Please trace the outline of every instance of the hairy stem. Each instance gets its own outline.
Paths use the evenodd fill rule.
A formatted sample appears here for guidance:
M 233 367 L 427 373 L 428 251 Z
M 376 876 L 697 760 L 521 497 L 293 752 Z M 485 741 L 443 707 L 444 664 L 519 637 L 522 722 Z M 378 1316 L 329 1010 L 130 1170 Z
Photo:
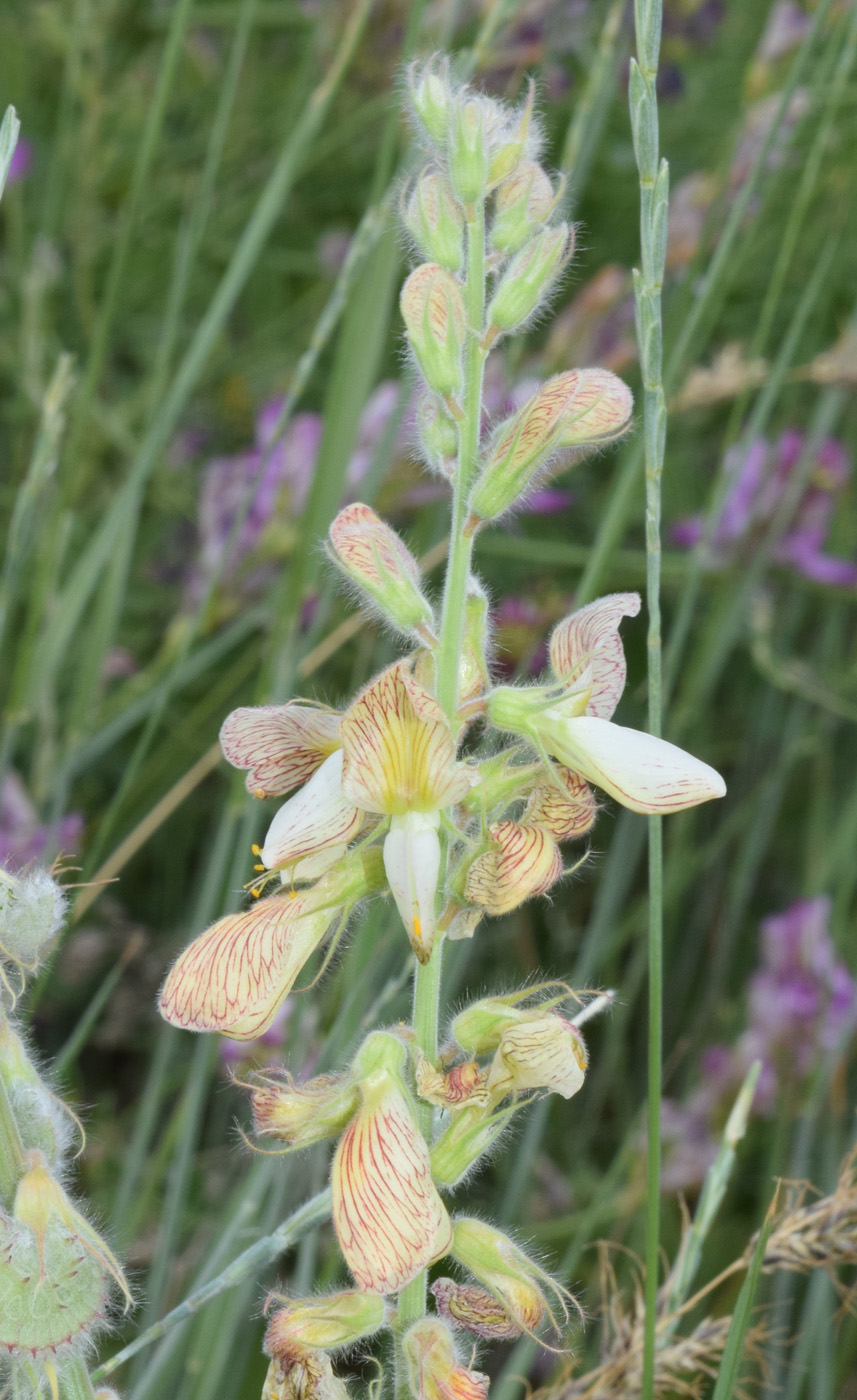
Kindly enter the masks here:
M 60 1400 L 94 1400 L 95 1393 L 92 1382 L 84 1361 L 78 1357 L 74 1357 L 64 1363 L 58 1377 Z
M 4 1081 L 0 1077 L 0 1203 L 7 1208 L 11 1208 L 19 1181 L 24 1173 L 24 1149 L 17 1123 Z

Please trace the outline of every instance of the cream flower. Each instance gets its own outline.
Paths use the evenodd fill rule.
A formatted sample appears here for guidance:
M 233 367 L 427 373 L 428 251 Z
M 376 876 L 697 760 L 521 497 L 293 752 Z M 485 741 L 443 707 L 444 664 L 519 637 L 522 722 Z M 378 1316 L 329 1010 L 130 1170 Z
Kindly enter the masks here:
M 455 743 L 448 720 L 435 699 L 413 678 L 406 664 L 399 663 L 382 672 L 362 693 L 342 718 L 341 735 L 344 757 L 342 784 L 346 798 L 362 811 L 391 817 L 390 827 L 384 842 L 384 863 L 390 887 L 417 957 L 425 963 L 430 955 L 435 933 L 435 905 L 440 873 L 441 853 L 438 832 L 441 812 L 462 800 L 472 786 L 472 772 L 455 761 Z
M 496 727 L 524 735 L 541 751 L 605 791 L 630 810 L 651 814 L 677 812 L 725 794 L 724 780 L 713 768 L 659 737 L 613 724 L 610 720 L 624 688 L 626 672 L 624 653 L 617 629 L 623 615 L 637 615 L 641 603 L 637 594 L 615 594 L 595 601 L 560 623 L 551 637 L 550 658 L 559 685 L 549 690 L 500 687 L 488 697 L 487 714 Z

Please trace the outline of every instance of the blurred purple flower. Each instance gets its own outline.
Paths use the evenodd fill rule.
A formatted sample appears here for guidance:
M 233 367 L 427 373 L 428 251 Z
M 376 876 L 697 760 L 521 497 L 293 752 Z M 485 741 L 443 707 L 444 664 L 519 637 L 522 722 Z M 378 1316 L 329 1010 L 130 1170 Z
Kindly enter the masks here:
M 85 821 L 80 813 L 69 813 L 52 826 L 40 823 L 34 805 L 17 773 L 9 769 L 0 783 L 0 864 L 16 870 L 35 860 L 44 861 L 52 859 L 61 852 L 72 850 L 80 843 Z
M 811 26 L 811 16 L 794 0 L 778 0 L 771 9 L 763 32 L 758 44 L 755 57 L 757 62 L 766 65 L 776 62 L 802 44 Z
M 825 896 L 797 901 L 780 914 L 765 919 L 761 925 L 761 965 L 749 980 L 748 1027 L 733 1045 L 711 1045 L 701 1057 L 702 1081 L 682 1103 L 664 1100 L 664 1141 L 668 1146 L 663 1177 L 664 1189 L 678 1190 L 699 1183 L 718 1149 L 720 1132 L 738 1088 L 756 1058 L 763 1063 L 753 1105 L 753 1115 L 764 1119 L 775 1116 L 786 1098 L 796 1099 L 823 1057 L 857 1029 L 857 984 L 845 964 L 838 959 L 829 933 L 831 901 Z
M 288 997 L 282 1004 L 269 1028 L 259 1037 L 252 1041 L 240 1041 L 222 1037 L 219 1046 L 220 1063 L 228 1070 L 234 1070 L 241 1066 L 251 1063 L 259 1066 L 277 1063 L 283 1058 L 280 1053 L 285 1045 L 289 1026 L 295 1006 L 294 997 Z
M 32 168 L 33 158 L 33 149 L 31 143 L 24 137 L 20 136 L 12 156 L 7 175 L 7 184 L 11 186 L 26 178 Z
M 805 447 L 804 434 L 789 428 L 774 445 L 764 438 L 754 442 L 743 456 L 734 450 L 726 454 L 722 470 L 730 484 L 710 537 L 710 563 L 720 568 L 751 553 L 777 514 L 791 486 L 791 480 Z M 824 553 L 833 520 L 837 495 L 849 483 L 851 463 L 842 445 L 831 439 L 822 444 L 813 463 L 809 480 L 773 552 L 774 560 L 822 584 L 852 587 L 857 585 L 857 563 Z M 703 538 L 704 518 L 697 516 L 678 521 L 671 529 L 672 541 L 680 548 L 691 548 Z

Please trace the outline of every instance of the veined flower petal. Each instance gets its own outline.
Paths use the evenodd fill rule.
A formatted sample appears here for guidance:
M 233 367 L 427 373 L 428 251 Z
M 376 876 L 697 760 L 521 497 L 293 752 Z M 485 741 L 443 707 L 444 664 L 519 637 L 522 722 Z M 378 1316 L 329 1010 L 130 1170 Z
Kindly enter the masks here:
M 502 821 L 488 828 L 495 845 L 475 860 L 468 870 L 465 887 L 465 896 L 470 903 L 481 905 L 488 913 L 496 916 L 512 910 L 529 898 L 542 893 L 560 878 L 562 871 L 561 855 L 551 835 L 541 827 L 525 825 L 510 821 Z
M 420 1097 L 437 1106 L 455 1111 L 472 1104 L 484 1107 L 489 1103 L 486 1088 L 487 1075 L 475 1061 L 468 1061 L 447 1071 L 438 1070 L 425 1056 L 416 1064 L 415 1077 L 417 1091 Z
M 289 1350 L 272 1357 L 260 1400 L 349 1400 L 348 1391 L 344 1383 L 334 1375 L 330 1359 L 324 1351 L 312 1348 L 292 1346 Z
M 344 1133 L 335 1154 L 332 1176 L 333 1218 L 341 1250 L 359 1288 L 369 1292 L 388 1293 L 398 1291 L 426 1267 L 448 1251 L 452 1238 L 452 1225 L 431 1177 L 429 1153 L 406 1098 L 392 1077 L 381 1074 L 367 1087 L 363 1106 Z
M 597 804 L 595 796 L 588 784 L 580 775 L 562 767 L 557 767 L 555 771 L 558 782 L 546 782 L 533 789 L 523 816 L 523 824 L 544 827 L 558 842 L 585 835 L 594 824 L 597 813 Z
M 550 644 L 550 661 L 557 678 L 569 691 L 590 690 L 586 713 L 607 720 L 612 717 L 625 686 L 626 666 L 624 652 L 618 629 L 623 616 L 637 616 L 642 602 L 638 593 L 617 593 L 594 601 L 559 623 L 552 633 Z
M 510 1340 L 521 1336 L 522 1329 L 490 1291 L 476 1284 L 462 1284 L 449 1278 L 439 1278 L 432 1286 L 430 1291 L 434 1296 L 439 1314 L 453 1326 L 462 1328 L 485 1339 Z
M 530 1090 L 547 1089 L 568 1099 L 578 1092 L 583 1085 L 587 1064 L 587 1053 L 582 1037 L 575 1026 L 557 1013 L 548 1012 L 543 1016 L 509 1026 L 503 1031 L 488 1077 L 488 1090 L 497 1101 L 509 1094 Z
M 168 975 L 160 997 L 161 1015 L 170 1023 L 193 1031 L 218 1031 L 237 1040 L 253 1040 L 269 1027 L 305 962 L 318 947 L 338 910 L 329 908 L 317 910 L 310 890 L 291 898 L 282 894 L 257 902 L 248 909 L 219 920 L 195 940 L 179 957 Z
M 239 708 L 226 717 L 220 732 L 220 742 L 225 758 L 236 768 L 248 770 L 246 788 L 256 796 L 283 795 L 308 780 L 325 759 L 339 747 L 339 714 L 300 700 L 282 705 Z
M 408 1363 L 411 1393 L 418 1400 L 487 1400 L 489 1379 L 486 1375 L 468 1369 L 457 1360 L 451 1334 L 446 1324 L 434 1318 L 426 1318 L 412 1326 L 403 1340 L 403 1350 Z
M 405 666 L 398 662 L 383 672 L 362 693 L 342 718 L 341 735 L 345 759 L 342 784 L 349 799 L 365 811 L 395 815 L 413 811 L 433 811 L 445 808 L 462 799 L 473 783 L 467 768 L 455 762 L 455 744 L 447 718 L 434 698 L 409 674 Z
M 566 719 L 549 710 L 542 717 L 539 732 L 549 752 L 630 809 L 645 814 L 677 812 L 725 794 L 725 781 L 713 768 L 674 745 L 647 733 L 622 727 L 601 718 L 590 716 Z
M 342 788 L 343 753 L 341 749 L 330 755 L 304 785 L 277 812 L 267 833 L 260 859 L 268 869 L 291 866 L 304 858 L 333 847 L 343 846 L 356 836 L 365 821 L 365 814 L 346 798 Z
M 410 812 L 402 816 L 394 816 L 383 846 L 384 865 L 391 891 L 404 924 L 414 952 L 421 963 L 427 962 L 433 946 L 435 931 L 435 902 L 440 875 L 441 853 L 438 831 L 439 812 Z

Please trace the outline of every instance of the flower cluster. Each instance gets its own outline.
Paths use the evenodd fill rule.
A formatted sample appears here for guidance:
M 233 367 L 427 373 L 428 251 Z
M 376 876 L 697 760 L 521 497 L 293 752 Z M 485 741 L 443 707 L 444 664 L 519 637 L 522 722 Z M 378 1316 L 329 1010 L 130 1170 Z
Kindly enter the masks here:
M 733 1045 L 712 1044 L 702 1058 L 703 1081 L 682 1104 L 666 1099 L 663 1106 L 664 1137 L 669 1146 L 664 1172 L 664 1185 L 672 1190 L 698 1184 L 718 1151 L 719 1132 L 735 1094 L 754 1061 L 761 1061 L 762 1068 L 753 1103 L 753 1114 L 770 1119 L 783 1109 L 796 1112 L 802 1100 L 802 1091 L 825 1054 L 844 1047 L 842 1039 L 857 1030 L 857 983 L 845 964 L 837 958 L 828 927 L 832 907 L 827 896 L 798 900 L 782 913 L 768 917 L 761 924 L 762 960 L 749 982 L 749 1024 Z
M 402 195 L 402 214 L 419 260 L 402 288 L 400 308 L 422 387 L 416 416 L 423 460 L 452 490 L 454 527 L 444 598 L 431 598 L 406 542 L 366 503 L 347 504 L 330 526 L 327 552 L 361 602 L 402 638 L 404 652 L 340 711 L 306 700 L 237 709 L 221 727 L 222 750 L 257 800 L 282 799 L 256 852 L 250 907 L 217 921 L 180 955 L 161 990 L 160 1011 L 171 1024 L 250 1043 L 271 1028 L 303 968 L 321 950 L 328 957 L 356 908 L 370 898 L 391 897 L 415 960 L 415 1027 L 373 1030 L 345 1069 L 296 1083 L 286 1070 L 249 1076 L 256 1132 L 288 1151 L 335 1140 L 331 1177 L 333 1222 L 355 1288 L 332 1296 L 288 1302 L 272 1316 L 265 1343 L 271 1362 L 265 1396 L 342 1397 L 328 1356 L 388 1325 L 398 1296 L 399 1365 L 416 1397 L 484 1397 L 488 1380 L 465 1362 L 454 1337 L 509 1338 L 567 1321 L 568 1297 L 518 1244 L 486 1222 L 449 1213 L 444 1198 L 494 1146 L 511 1117 L 541 1092 L 571 1098 L 582 1088 L 588 1059 L 577 1024 L 563 1012 L 569 989 L 551 985 L 478 1000 L 453 1019 L 445 1048 L 424 1027 L 437 1013 L 437 990 L 422 1004 L 426 968 L 434 975 L 444 940 L 471 937 L 484 918 L 503 915 L 556 886 L 565 873 L 562 845 L 591 831 L 601 790 L 638 813 L 674 813 L 723 794 L 724 782 L 711 767 L 663 740 L 613 723 L 627 674 L 619 625 L 641 609 L 638 595 L 619 592 L 573 612 L 555 626 L 548 643 L 549 672 L 538 685 L 497 685 L 492 674 L 488 599 L 469 562 L 475 534 L 526 501 L 541 481 L 627 431 L 633 405 L 626 385 L 604 368 L 566 370 L 537 385 L 496 424 L 483 421 L 482 372 L 492 346 L 539 314 L 571 254 L 574 230 L 557 216 L 562 192 L 541 164 L 531 97 L 517 110 L 452 83 L 444 62 L 410 72 L 412 109 L 430 160 Z M 425 1314 L 425 1270 L 448 1256 L 466 1276 L 435 1282 L 435 1314 Z

